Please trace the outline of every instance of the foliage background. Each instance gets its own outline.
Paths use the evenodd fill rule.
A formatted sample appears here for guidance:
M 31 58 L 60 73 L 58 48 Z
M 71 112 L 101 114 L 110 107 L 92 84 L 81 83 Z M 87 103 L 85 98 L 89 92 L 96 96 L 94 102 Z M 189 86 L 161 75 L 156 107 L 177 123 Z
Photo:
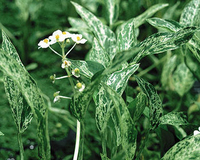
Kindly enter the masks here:
M 56 73 L 57 76 L 65 74 L 60 68 L 61 60 L 48 49 L 42 49 L 38 50 L 37 45 L 40 40 L 48 36 L 54 31 L 58 29 L 64 30 L 68 29 L 75 30 L 70 24 L 68 18 L 71 17 L 79 17 L 69 0 L 16 0 L 0 0 L 0 28 L 5 30 L 19 53 L 22 61 L 31 75 L 35 79 L 43 93 L 49 97 L 51 102 L 53 101 L 53 93 L 59 90 L 67 95 L 71 94 L 70 86 L 66 80 L 61 80 L 53 84 L 49 81 L 49 76 Z M 72 116 L 64 116 L 49 111 L 49 132 L 51 141 L 52 153 L 52 159 L 62 159 L 60 158 L 70 159 L 73 154 L 75 135 L 73 128 L 68 125 L 69 120 L 72 120 L 72 126 L 76 124 Z M 165 63 L 162 60 L 163 54 L 147 56 L 142 60 L 137 75 L 150 82 L 157 90 L 165 106 L 164 111 L 167 113 L 179 107 L 180 97 L 175 91 L 163 91 L 160 81 L 163 67 Z M 169 3 L 168 7 L 156 13 L 154 17 L 167 18 L 179 21 L 180 15 L 184 7 L 190 0 L 175 1 L 159 0 L 150 1 L 148 0 L 120 0 L 119 20 L 124 21 L 137 16 L 155 4 L 162 3 Z M 19 159 L 19 152 L 16 133 L 16 129 L 8 102 L 5 93 L 3 84 L 1 79 L 0 86 L 0 105 L 1 109 L 0 114 L 0 130 L 5 134 L 0 139 L 0 156 L 4 159 L 12 158 Z M 100 159 L 101 147 L 100 137 L 94 120 L 95 108 L 90 107 L 85 120 L 85 159 Z M 191 134 L 198 124 L 199 119 L 199 105 L 200 101 L 198 83 L 194 83 L 196 84 L 189 92 L 181 103 L 181 110 L 185 113 L 189 115 L 188 119 L 192 125 L 186 127 L 187 134 Z M 25 154 L 28 159 L 36 159 L 37 155 L 37 146 L 36 141 L 37 137 L 35 129 L 37 123 L 33 120 L 27 131 L 23 134 L 23 138 L 25 149 Z M 106 24 L 105 13 L 105 8 L 102 0 L 73 0 L 90 10 Z M 155 133 L 151 135 L 147 149 L 144 154 L 145 159 L 159 159 L 160 149 L 159 137 Z M 91 46 L 89 42 L 84 45 L 76 47 L 74 51 L 69 56 L 69 58 L 76 59 L 85 59 Z M 150 35 L 158 31 L 149 24 L 146 23 L 140 27 L 139 41 L 142 41 Z M 129 95 L 133 97 L 138 93 L 136 81 L 132 76 L 129 82 Z M 64 100 L 59 103 L 52 104 L 53 108 L 68 109 L 70 103 Z M 172 132 L 170 143 L 174 143 L 180 141 L 177 137 L 173 135 L 175 131 L 171 128 Z M 172 13 L 167 12 L 167 9 L 171 8 L 177 4 L 177 9 Z M 143 129 L 147 124 L 144 117 L 144 123 L 138 124 L 138 128 Z M 144 72 L 149 66 L 153 66 L 151 70 Z M 33 145 L 35 149 L 30 149 Z M 178 54 L 179 51 L 173 51 Z M 0 41 L 2 41 L 1 36 Z

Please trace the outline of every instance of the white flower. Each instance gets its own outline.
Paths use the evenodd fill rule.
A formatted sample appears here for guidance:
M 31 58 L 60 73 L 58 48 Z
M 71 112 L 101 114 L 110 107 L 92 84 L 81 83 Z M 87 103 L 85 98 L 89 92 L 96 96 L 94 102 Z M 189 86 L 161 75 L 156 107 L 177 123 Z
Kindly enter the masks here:
M 38 49 L 41 48 L 48 48 L 50 44 L 49 39 L 47 38 L 43 40 L 42 40 L 38 43 L 38 47 L 39 45 Z
M 75 87 L 78 91 L 82 92 L 85 88 L 85 84 L 78 82 Z
M 72 40 L 78 44 L 84 44 L 87 40 L 86 39 L 82 39 L 82 35 L 80 34 L 72 34 L 72 37 L 71 35 Z
M 197 131 L 196 129 L 193 134 L 194 136 L 198 134 L 200 134 L 200 126 Z
M 80 70 L 78 68 L 74 68 L 76 69 L 72 70 L 72 75 L 73 75 L 77 78 L 81 77 L 80 76 Z
M 68 68 L 70 65 L 71 67 L 71 62 L 66 60 L 64 60 L 61 66 L 63 69 Z
M 54 103 L 60 100 L 60 96 L 59 95 L 60 91 L 58 91 L 54 93 L 54 102 L 53 100 Z
M 56 30 L 56 32 L 55 30 L 51 36 L 49 36 L 50 41 L 51 39 L 50 44 L 53 44 L 57 42 L 61 42 L 65 40 L 66 36 L 67 35 L 63 34 L 64 33 L 60 30 Z
M 66 39 L 71 38 L 72 34 L 66 31 L 65 31 L 61 33 L 63 34 L 63 35 Z

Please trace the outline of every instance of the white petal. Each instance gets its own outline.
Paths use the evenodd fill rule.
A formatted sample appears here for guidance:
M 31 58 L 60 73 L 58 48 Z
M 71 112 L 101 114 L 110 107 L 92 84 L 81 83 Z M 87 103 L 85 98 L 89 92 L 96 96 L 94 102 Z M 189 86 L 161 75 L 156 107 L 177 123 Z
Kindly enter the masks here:
M 54 101 L 54 103 L 58 101 L 59 100 L 59 96 L 56 96 L 54 99 L 53 103 Z
M 78 43 L 83 44 L 88 40 L 85 39 L 80 39 L 82 40 L 78 41 Z
M 194 136 L 200 133 L 199 131 L 195 130 L 193 134 Z
M 200 132 L 200 127 L 198 129 Z

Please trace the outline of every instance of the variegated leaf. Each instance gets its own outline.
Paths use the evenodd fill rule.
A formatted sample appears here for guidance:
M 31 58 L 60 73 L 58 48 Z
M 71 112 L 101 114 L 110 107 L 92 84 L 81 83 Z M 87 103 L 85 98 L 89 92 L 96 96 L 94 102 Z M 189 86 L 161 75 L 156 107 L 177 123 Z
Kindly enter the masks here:
M 186 138 L 181 141 L 177 143 L 167 151 L 167 153 L 160 159 L 163 160 L 172 160 L 170 159 L 179 160 L 184 160 L 195 159 L 199 159 L 200 155 L 200 149 L 199 145 L 200 139 L 200 134 L 199 134 L 195 136 L 191 136 L 187 138 Z
M 181 97 L 190 90 L 193 85 L 195 81 L 195 78 L 194 78 L 192 73 L 191 72 L 187 67 L 185 64 L 186 63 L 182 63 L 180 64 L 179 64 L 173 75 L 173 82 L 175 89 L 175 90 Z
M 160 53 L 164 52 L 168 50 L 173 50 L 178 48 L 182 45 L 188 42 L 193 36 L 196 30 L 196 27 L 189 27 L 182 29 L 177 32 L 173 33 L 163 32 L 165 33 L 157 33 L 150 36 L 139 44 L 138 45 L 139 49 L 140 47 L 140 51 L 134 59 L 133 62 L 137 62 L 142 58 L 150 54 Z
M 102 64 L 105 68 L 110 64 L 110 60 L 108 54 L 99 43 L 97 39 L 95 38 L 94 37 L 92 48 L 89 53 L 88 59 L 92 61 L 98 62 L 98 63 Z
M 138 77 L 136 77 L 136 80 L 139 86 L 143 92 L 147 95 L 149 103 L 149 114 L 150 122 L 152 127 L 150 128 L 155 129 L 160 123 L 160 119 L 162 115 L 163 111 L 162 104 L 161 100 L 154 87 L 149 83 Z
M 116 20 L 117 20 L 119 12 L 119 0 L 104 0 L 104 1 L 106 8 L 106 18 L 109 23 L 109 24 L 111 27 Z
M 94 34 L 97 39 L 108 54 L 111 61 L 113 59 L 115 55 L 117 50 L 116 49 L 116 38 L 114 32 L 111 30 L 105 25 L 94 15 L 86 9 L 81 6 L 78 4 L 74 2 L 71 3 L 75 6 L 75 8 L 78 13 L 83 19 L 86 23 L 90 29 Z

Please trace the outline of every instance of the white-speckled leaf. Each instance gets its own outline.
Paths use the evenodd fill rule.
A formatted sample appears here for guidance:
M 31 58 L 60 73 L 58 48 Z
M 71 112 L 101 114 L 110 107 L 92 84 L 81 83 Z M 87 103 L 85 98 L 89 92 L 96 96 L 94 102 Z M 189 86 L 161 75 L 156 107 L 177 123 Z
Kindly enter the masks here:
M 101 45 L 103 47 L 108 54 L 111 61 L 115 55 L 117 50 L 116 43 L 116 38 L 114 32 L 111 30 L 105 25 L 94 15 L 86 9 L 81 6 L 78 4 L 74 2 L 71 3 L 75 6 L 75 8 L 78 13 L 86 23 L 91 31 L 92 31 L 97 39 Z
M 110 60 L 108 54 L 99 43 L 97 39 L 95 38 L 94 37 L 92 48 L 89 53 L 88 59 L 91 61 L 93 61 L 97 62 L 101 64 L 106 68 L 110 63 Z
M 136 77 L 136 80 L 139 86 L 143 92 L 147 95 L 149 103 L 149 114 L 150 122 L 152 127 L 150 128 L 155 129 L 160 123 L 160 119 L 162 115 L 163 111 L 162 104 L 161 100 L 154 87 L 149 83 L 138 77 Z
M 113 23 L 117 20 L 119 12 L 119 0 L 104 0 L 105 5 L 106 9 L 106 18 L 109 23 L 109 24 L 111 27 Z
M 195 136 L 191 136 L 177 143 L 172 147 L 168 150 L 162 158 L 161 160 L 188 160 L 192 159 L 196 160 L 199 159 L 200 155 L 200 149 L 199 145 L 200 141 L 200 134 L 199 134 Z
M 138 43 L 138 47 L 140 47 L 140 51 L 134 59 L 134 60 L 132 61 L 137 62 L 142 58 L 150 54 L 160 53 L 164 52 L 168 50 L 173 50 L 178 48 L 182 45 L 188 42 L 193 36 L 196 30 L 196 27 L 189 27 L 182 29 L 177 32 L 171 33 L 165 32 L 161 33 L 157 33 L 150 36 L 143 41 L 139 44 Z
M 195 78 L 194 78 L 192 73 L 190 71 L 185 64 L 186 63 L 183 63 L 179 64 L 173 75 L 173 82 L 175 90 L 180 96 L 182 96 L 190 90 L 193 85 L 195 81 Z
M 172 86 L 170 86 L 172 82 L 172 74 L 177 65 L 177 56 L 175 55 L 171 57 L 166 61 L 166 62 L 163 67 L 161 76 L 161 80 L 162 86 L 166 88 L 166 87 L 170 88 Z
M 168 4 L 157 4 L 151 7 L 143 13 L 137 17 L 134 18 L 134 27 L 136 28 L 143 24 L 146 20 L 147 19 L 151 17 L 153 15 L 158 11 L 168 6 Z
M 183 112 L 171 112 L 167 114 L 162 116 L 161 119 L 161 124 L 167 124 L 176 126 L 177 125 L 186 125 L 190 124 L 188 123 L 186 115 L 183 114 Z
M 163 29 L 167 31 L 174 32 L 176 32 L 180 30 L 181 28 L 182 30 L 182 26 L 177 22 L 172 20 L 163 19 L 155 17 L 153 18 L 147 19 L 147 22 L 150 23 L 150 24 L 158 29 Z
M 91 79 L 94 74 L 103 69 L 104 69 L 104 66 L 103 65 L 99 63 L 94 61 L 90 61 L 76 60 L 70 60 L 72 64 L 71 67 L 72 69 L 79 68 L 80 72 L 80 74 L 90 79 Z
M 106 93 L 107 97 L 104 98 L 108 98 L 106 103 L 112 103 L 112 106 L 109 111 L 110 117 L 112 120 L 114 124 L 114 126 L 109 126 L 114 130 L 115 130 L 117 136 L 117 146 L 121 145 L 126 155 L 126 159 L 133 159 L 134 157 L 136 148 L 137 130 L 136 130 L 127 107 L 124 101 L 120 95 L 115 91 L 111 88 L 106 85 L 103 84 L 102 87 L 103 92 Z M 107 117 L 109 115 L 105 115 L 107 119 Z M 116 139 L 113 139 L 114 142 Z
M 181 15 L 180 20 L 180 24 L 184 25 L 185 26 L 200 26 L 200 1 L 198 0 L 190 0 L 192 1 L 188 3 L 184 9 Z
M 135 34 L 134 24 L 134 20 L 130 19 L 132 20 L 130 20 L 125 23 L 124 23 L 121 25 L 119 31 L 118 29 L 117 39 L 117 43 L 119 52 L 131 49 L 137 42 Z
M 73 28 L 69 28 L 69 31 L 78 32 L 83 35 L 83 37 L 89 41 L 91 43 L 93 43 L 93 37 L 94 37 L 90 30 L 84 21 L 80 18 L 69 17 L 68 20 L 70 24 L 72 27 Z
M 18 54 L 15 49 L 15 48 L 3 31 L 3 37 L 2 50 L 0 50 L 0 57 L 1 61 L 0 65 L 0 69 L 4 74 L 6 76 L 5 80 L 5 88 L 8 95 L 9 103 L 10 101 L 12 109 L 15 113 L 19 109 L 19 113 L 15 114 L 18 121 L 16 122 L 18 125 L 21 120 L 20 128 L 22 133 L 27 127 L 32 118 L 32 112 L 37 117 L 38 125 L 38 130 L 39 144 L 38 142 L 39 150 L 38 154 L 40 158 L 49 158 L 50 154 L 50 148 L 48 140 L 48 135 L 45 128 L 46 124 L 45 117 L 46 111 L 46 107 L 42 98 L 40 90 L 38 88 L 36 83 L 25 69 L 19 58 Z M 16 105 L 20 105 L 17 108 Z M 21 119 L 19 118 L 21 113 Z M 20 97 L 13 97 L 18 96 Z

